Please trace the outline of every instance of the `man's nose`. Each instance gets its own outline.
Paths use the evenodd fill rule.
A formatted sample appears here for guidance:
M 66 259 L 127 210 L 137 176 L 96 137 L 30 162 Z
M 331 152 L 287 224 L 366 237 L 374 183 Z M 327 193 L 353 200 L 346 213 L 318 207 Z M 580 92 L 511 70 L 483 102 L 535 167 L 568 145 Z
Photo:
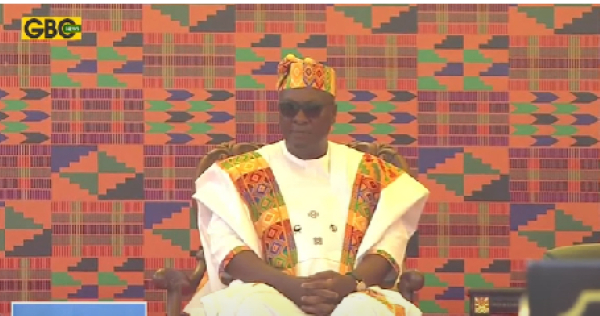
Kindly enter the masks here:
M 301 125 L 306 124 L 308 123 L 308 119 L 302 110 L 299 110 L 297 114 L 295 116 L 293 120 L 293 123 Z

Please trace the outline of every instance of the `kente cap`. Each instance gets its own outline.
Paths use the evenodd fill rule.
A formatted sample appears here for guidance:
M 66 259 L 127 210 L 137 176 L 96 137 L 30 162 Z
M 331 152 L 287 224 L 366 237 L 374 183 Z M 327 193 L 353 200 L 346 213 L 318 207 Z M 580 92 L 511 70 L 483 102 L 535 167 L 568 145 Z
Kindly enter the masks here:
M 279 64 L 278 71 L 279 76 L 277 86 L 278 90 L 305 88 L 312 88 L 326 92 L 334 96 L 336 95 L 336 84 L 335 86 L 336 75 L 334 69 L 317 62 L 310 58 L 306 58 L 302 59 L 298 58 L 292 54 L 288 54 Z

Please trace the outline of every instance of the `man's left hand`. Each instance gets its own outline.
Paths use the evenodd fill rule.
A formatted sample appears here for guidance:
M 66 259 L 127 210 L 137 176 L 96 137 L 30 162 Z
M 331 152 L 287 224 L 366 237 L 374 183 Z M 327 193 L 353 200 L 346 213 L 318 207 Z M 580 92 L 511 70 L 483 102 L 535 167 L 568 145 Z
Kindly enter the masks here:
M 337 293 L 336 302 L 328 301 L 328 303 L 338 303 L 356 289 L 356 280 L 350 276 L 340 274 L 333 271 L 324 271 L 308 277 L 306 282 L 301 286 L 311 292 L 317 294 L 319 290 L 326 290 Z

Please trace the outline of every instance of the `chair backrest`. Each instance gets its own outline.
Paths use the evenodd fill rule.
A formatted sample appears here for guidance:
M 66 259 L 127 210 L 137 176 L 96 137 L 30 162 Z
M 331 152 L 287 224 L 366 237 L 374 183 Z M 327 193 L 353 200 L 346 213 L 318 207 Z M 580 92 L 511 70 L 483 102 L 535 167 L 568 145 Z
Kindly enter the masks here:
M 600 259 L 600 243 L 595 243 L 591 244 L 584 244 L 569 246 L 560 247 L 547 251 L 543 259 L 571 260 L 590 259 L 596 260 Z
M 196 171 L 195 178 L 197 178 L 205 171 L 214 163 L 221 160 L 234 156 L 242 154 L 256 150 L 264 146 L 264 144 L 243 142 L 241 143 L 224 143 L 219 145 L 204 156 L 199 162 L 197 166 Z
M 215 162 L 233 156 L 256 150 L 264 146 L 264 144 L 243 142 L 241 143 L 225 143 L 217 146 L 201 159 L 196 169 L 196 178 L 198 177 Z M 409 170 L 409 165 L 403 157 L 397 153 L 397 151 L 389 145 L 377 143 L 356 142 L 352 142 L 346 145 L 348 146 L 362 152 L 368 153 L 379 157 L 403 170 L 407 173 Z
M 362 152 L 374 155 L 395 166 L 401 169 L 407 173 L 410 173 L 410 168 L 406 160 L 392 147 L 386 144 L 377 143 L 357 142 L 352 142 L 346 145 L 348 146 Z

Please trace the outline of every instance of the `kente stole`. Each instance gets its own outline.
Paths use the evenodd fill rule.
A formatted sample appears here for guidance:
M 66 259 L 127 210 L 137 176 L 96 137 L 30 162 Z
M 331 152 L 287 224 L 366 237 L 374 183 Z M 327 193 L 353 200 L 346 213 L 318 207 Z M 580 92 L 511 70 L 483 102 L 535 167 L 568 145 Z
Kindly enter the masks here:
M 229 176 L 237 190 L 242 200 L 247 206 L 257 235 L 260 239 L 262 245 L 263 257 L 266 263 L 291 275 L 295 275 L 298 262 L 298 254 L 287 208 L 274 175 L 267 162 L 256 150 L 248 153 L 232 157 L 217 163 Z M 357 252 L 378 204 L 383 189 L 398 178 L 404 171 L 371 154 L 364 154 L 358 168 L 353 184 L 345 230 L 344 245 L 341 255 L 339 272 L 343 274 L 352 271 L 357 258 Z

